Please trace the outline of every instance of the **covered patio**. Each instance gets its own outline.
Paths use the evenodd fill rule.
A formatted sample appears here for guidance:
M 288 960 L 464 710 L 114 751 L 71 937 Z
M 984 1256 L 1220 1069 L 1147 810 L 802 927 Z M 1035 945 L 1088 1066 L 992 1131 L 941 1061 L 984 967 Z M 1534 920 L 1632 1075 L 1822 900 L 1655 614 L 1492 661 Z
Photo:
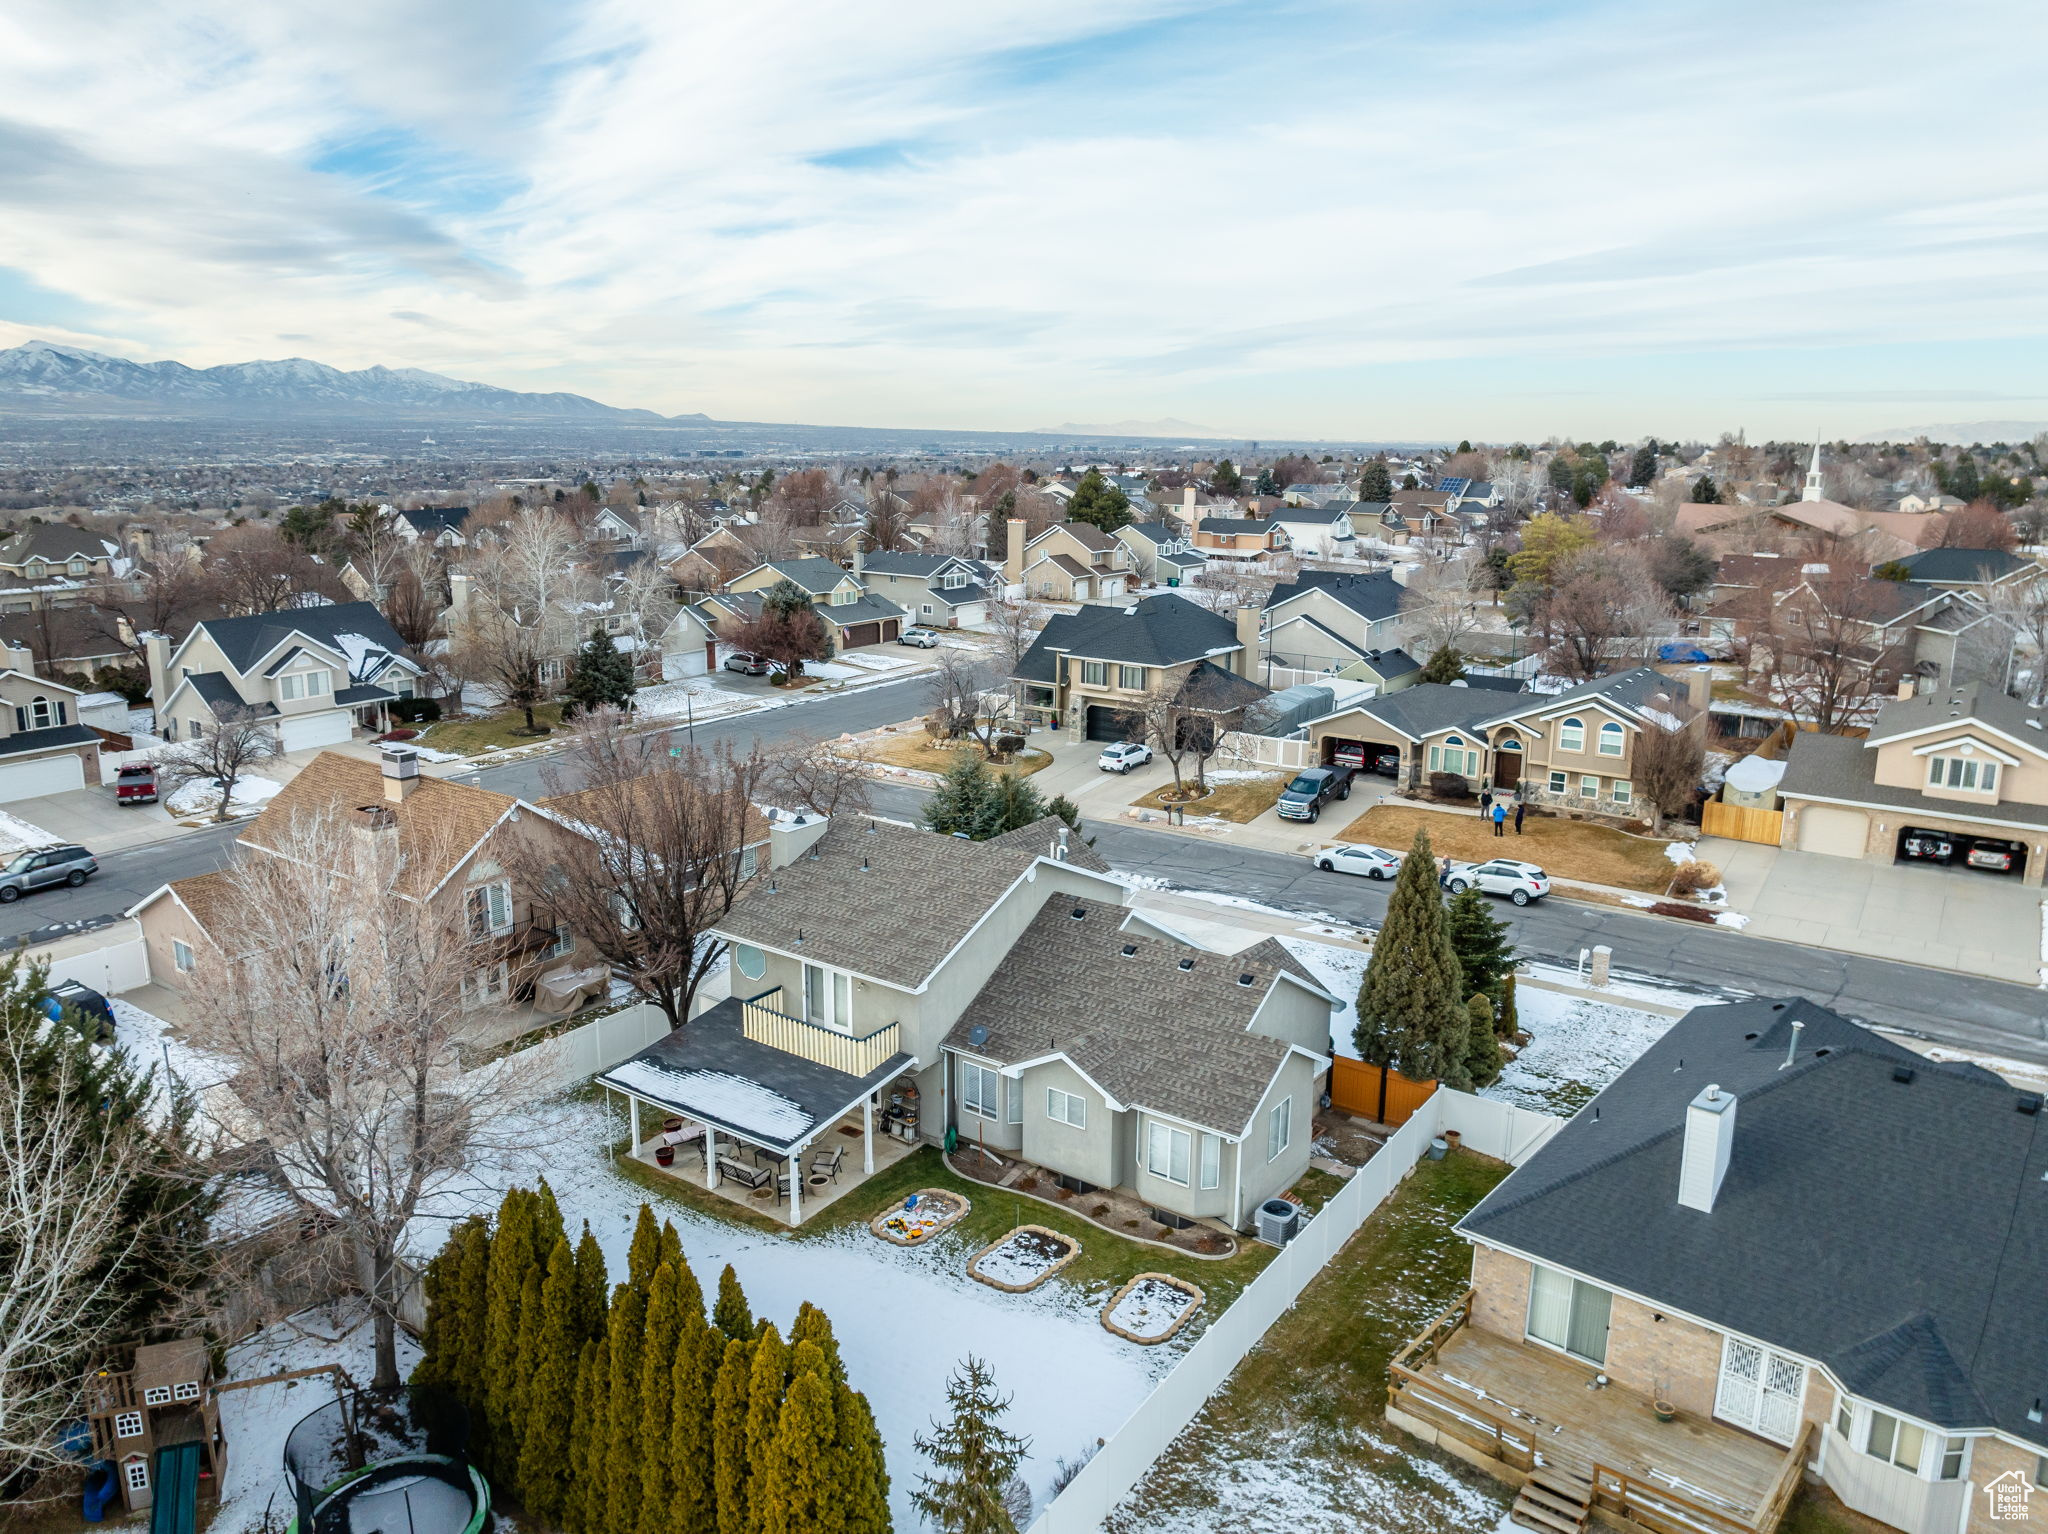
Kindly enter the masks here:
M 781 1204 L 791 1227 L 918 1147 L 916 1088 L 902 1079 L 918 1067 L 915 1059 L 898 1051 L 863 1075 L 854 1075 L 748 1037 L 744 1002 L 730 998 L 597 1077 L 598 1084 L 627 1098 L 633 1156 L 673 1176 L 701 1179 L 707 1189 L 746 1207 Z

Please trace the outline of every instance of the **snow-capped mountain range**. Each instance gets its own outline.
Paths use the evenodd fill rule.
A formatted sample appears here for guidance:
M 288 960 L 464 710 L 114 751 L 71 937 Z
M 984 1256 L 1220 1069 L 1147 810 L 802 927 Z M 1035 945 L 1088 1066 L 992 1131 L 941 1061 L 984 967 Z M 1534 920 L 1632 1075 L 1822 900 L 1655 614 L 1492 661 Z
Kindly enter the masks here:
M 654 422 L 668 419 L 648 410 L 615 408 L 571 392 L 527 393 L 452 378 L 416 369 L 369 368 L 350 372 L 302 358 L 229 364 L 198 369 L 170 360 L 139 363 L 75 347 L 34 340 L 0 352 L 0 409 L 56 413 L 159 413 L 264 417 L 321 415 L 426 417 L 543 417 Z

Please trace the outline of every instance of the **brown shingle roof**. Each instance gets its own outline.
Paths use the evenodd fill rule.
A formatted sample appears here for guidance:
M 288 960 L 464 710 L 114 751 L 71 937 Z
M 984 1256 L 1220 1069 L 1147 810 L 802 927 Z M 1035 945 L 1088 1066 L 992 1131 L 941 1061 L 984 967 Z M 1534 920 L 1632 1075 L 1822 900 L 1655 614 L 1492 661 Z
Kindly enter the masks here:
M 230 894 L 230 876 L 224 871 L 217 871 L 173 881 L 167 887 L 205 932 L 217 942 Z

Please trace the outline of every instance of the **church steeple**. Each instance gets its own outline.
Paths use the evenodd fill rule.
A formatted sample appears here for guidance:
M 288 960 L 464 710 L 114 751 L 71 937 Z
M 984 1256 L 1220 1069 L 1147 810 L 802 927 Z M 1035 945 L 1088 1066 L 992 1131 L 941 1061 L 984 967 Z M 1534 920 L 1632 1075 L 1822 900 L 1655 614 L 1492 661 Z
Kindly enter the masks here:
M 1816 502 L 1824 499 L 1820 444 L 1817 440 L 1814 445 L 1810 467 L 1806 475 L 1802 498 L 1803 502 Z

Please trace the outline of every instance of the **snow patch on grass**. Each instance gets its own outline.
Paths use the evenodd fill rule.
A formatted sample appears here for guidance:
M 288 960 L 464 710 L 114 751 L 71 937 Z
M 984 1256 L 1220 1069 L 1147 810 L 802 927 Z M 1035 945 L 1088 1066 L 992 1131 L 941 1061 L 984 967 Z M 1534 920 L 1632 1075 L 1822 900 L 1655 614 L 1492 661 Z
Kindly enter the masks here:
M 222 795 L 220 778 L 205 778 L 188 782 L 169 796 L 165 803 L 171 813 L 181 815 L 212 813 L 218 810 Z M 283 784 L 274 779 L 246 775 L 235 780 L 229 814 L 252 812 L 259 809 L 282 790 Z
M 1526 986 L 1516 987 L 1517 1020 L 1532 1040 L 1506 1068 L 1498 1080 L 1479 1095 L 1548 1113 L 1570 1116 L 1667 1031 L 1675 1019 L 1660 1014 Z

